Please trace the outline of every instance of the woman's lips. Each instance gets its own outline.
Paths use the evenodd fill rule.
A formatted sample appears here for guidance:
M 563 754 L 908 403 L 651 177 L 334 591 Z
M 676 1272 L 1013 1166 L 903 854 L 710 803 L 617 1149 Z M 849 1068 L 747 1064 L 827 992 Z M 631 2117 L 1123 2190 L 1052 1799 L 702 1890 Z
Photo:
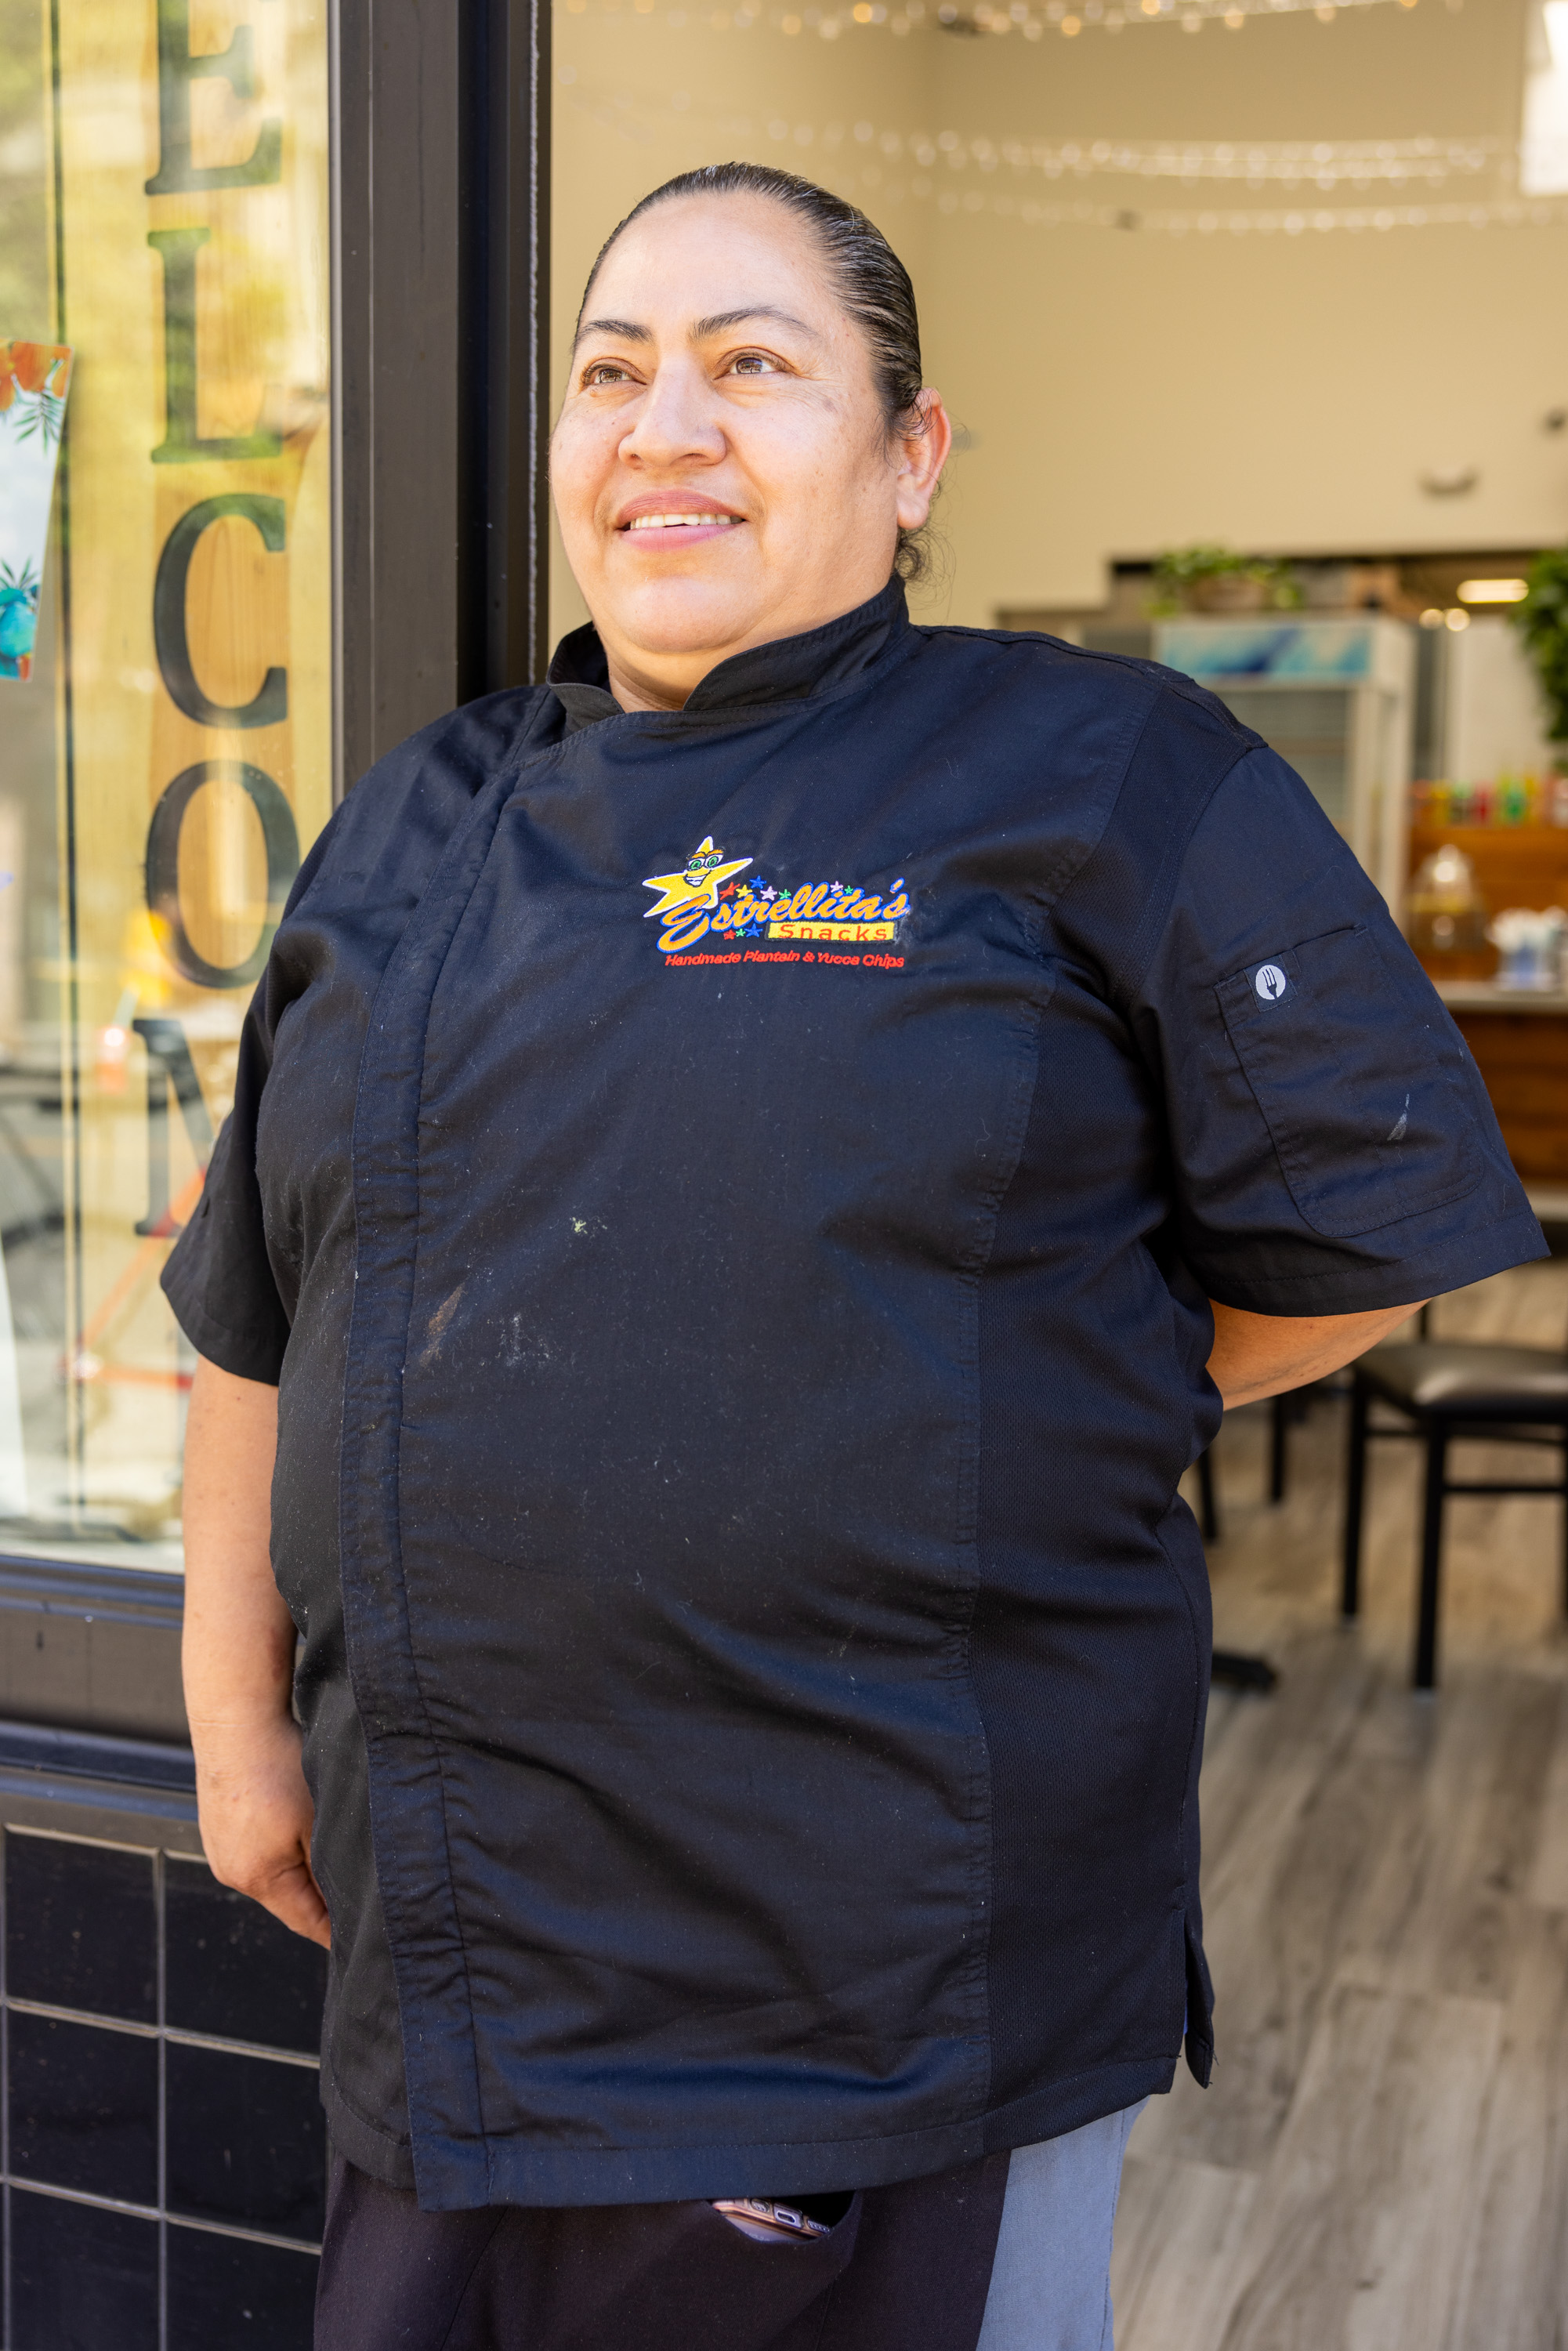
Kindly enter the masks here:
M 641 547 L 647 549 L 682 547 L 711 538 L 740 526 L 745 517 L 718 512 L 653 512 L 635 516 L 621 528 L 621 535 L 636 537 Z

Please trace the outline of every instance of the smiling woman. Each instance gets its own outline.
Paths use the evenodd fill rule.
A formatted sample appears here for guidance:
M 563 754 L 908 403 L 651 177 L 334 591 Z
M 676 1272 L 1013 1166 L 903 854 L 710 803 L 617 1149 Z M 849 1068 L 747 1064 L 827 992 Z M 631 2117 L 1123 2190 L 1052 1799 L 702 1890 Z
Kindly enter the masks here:
M 643 201 L 597 256 L 579 319 L 568 392 L 551 446 L 551 480 L 567 556 L 603 640 L 612 688 L 624 707 L 678 707 L 713 662 L 810 627 L 873 595 L 897 564 L 906 578 L 920 569 L 920 538 L 953 437 L 939 394 L 923 387 L 914 288 L 891 246 L 854 207 L 782 172 L 737 163 L 687 174 Z M 732 534 L 719 559 L 687 559 L 723 533 Z
M 321 2075 L 336 2153 L 319 2319 L 323 2351 L 1108 2351 L 1107 2256 L 1123 2148 L 1139 2103 L 1212 2060 L 1196 1802 L 1210 1640 L 1202 1548 L 1177 1484 L 1232 1397 L 1267 1395 L 1343 1363 L 1423 1299 L 1542 1251 L 1471 1061 L 1363 872 L 1291 770 L 1190 680 L 1026 634 L 911 625 L 903 587 L 950 441 L 902 265 L 859 212 L 788 175 L 728 165 L 660 188 L 614 233 L 592 273 L 551 456 L 558 516 L 591 621 L 559 647 L 548 684 L 473 702 L 392 753 L 354 790 L 305 869 L 246 1025 L 235 1105 L 166 1286 L 201 1358 L 188 1442 L 187 1690 L 213 1866 L 334 1953 Z

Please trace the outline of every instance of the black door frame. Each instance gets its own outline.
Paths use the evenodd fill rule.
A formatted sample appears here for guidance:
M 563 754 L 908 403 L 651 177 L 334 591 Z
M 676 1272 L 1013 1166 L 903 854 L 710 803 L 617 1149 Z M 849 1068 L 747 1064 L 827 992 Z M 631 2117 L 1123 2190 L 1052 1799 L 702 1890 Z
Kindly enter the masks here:
M 548 429 L 549 0 L 459 0 L 432 10 L 413 0 L 333 0 L 335 457 L 338 502 L 337 624 L 340 793 L 394 744 L 461 701 L 542 676 L 548 655 L 548 541 L 544 458 Z

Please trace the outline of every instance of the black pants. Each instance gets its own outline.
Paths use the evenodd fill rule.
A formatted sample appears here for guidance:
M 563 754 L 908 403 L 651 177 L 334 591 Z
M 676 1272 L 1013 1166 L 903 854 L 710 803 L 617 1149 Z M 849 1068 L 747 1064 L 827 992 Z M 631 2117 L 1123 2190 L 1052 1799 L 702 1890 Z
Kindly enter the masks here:
M 703 2203 L 559 2209 L 503 2207 L 454 2213 L 423 2213 L 412 2194 L 382 2186 L 336 2158 L 330 2178 L 316 2323 L 316 2351 L 976 2351 L 992 2267 L 1010 2158 L 1005 2154 L 924 2179 L 860 2193 L 829 2235 L 810 2242 L 758 2243 Z

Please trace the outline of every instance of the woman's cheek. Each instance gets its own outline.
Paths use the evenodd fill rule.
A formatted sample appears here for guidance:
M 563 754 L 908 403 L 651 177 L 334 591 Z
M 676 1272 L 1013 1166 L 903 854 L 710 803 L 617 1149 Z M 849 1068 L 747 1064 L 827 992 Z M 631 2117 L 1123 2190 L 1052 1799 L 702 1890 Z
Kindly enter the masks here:
M 562 527 L 589 528 L 591 519 L 593 505 L 613 455 L 613 438 L 600 429 L 601 420 L 591 417 L 573 417 L 570 412 L 560 420 L 551 444 L 549 474 L 552 492 Z

